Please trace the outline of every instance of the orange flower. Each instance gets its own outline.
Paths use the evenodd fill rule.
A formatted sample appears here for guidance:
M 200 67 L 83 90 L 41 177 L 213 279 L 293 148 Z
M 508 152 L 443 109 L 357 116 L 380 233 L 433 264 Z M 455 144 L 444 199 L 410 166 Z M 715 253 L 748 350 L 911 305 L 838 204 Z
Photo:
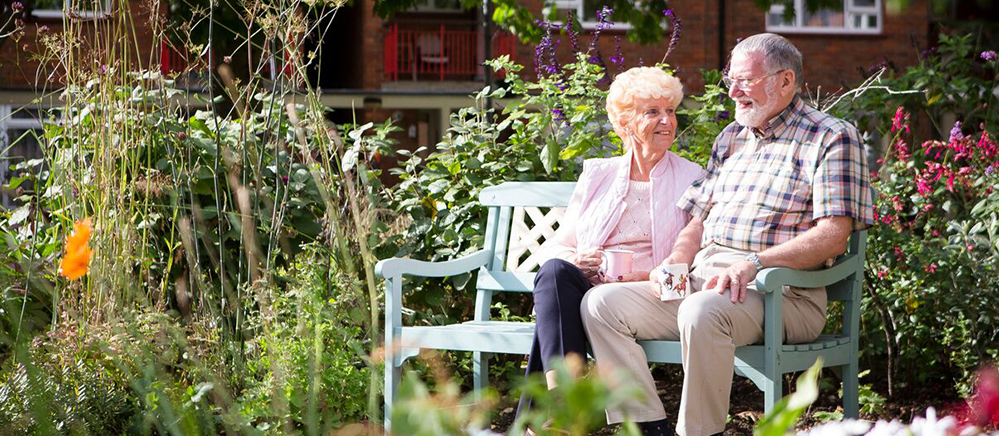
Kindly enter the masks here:
M 66 253 L 60 265 L 60 274 L 71 280 L 76 280 L 87 274 L 91 256 L 91 251 L 88 243 L 91 233 L 91 222 L 89 217 L 81 221 L 76 221 L 74 225 L 74 230 L 66 239 Z

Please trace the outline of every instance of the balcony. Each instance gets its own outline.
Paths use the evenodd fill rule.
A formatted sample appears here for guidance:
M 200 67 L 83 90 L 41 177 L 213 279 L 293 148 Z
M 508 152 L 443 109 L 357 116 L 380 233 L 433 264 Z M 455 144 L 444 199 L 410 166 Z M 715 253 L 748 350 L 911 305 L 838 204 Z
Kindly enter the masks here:
M 481 79 L 484 58 L 482 36 L 482 30 L 469 30 L 449 29 L 444 24 L 435 29 L 412 29 L 400 28 L 398 24 L 393 24 L 387 28 L 384 44 L 384 70 L 388 81 L 396 82 L 400 80 L 425 81 L 430 80 L 443 81 L 468 81 Z M 491 40 L 492 57 L 513 53 L 514 39 L 512 35 L 507 33 L 495 33 Z

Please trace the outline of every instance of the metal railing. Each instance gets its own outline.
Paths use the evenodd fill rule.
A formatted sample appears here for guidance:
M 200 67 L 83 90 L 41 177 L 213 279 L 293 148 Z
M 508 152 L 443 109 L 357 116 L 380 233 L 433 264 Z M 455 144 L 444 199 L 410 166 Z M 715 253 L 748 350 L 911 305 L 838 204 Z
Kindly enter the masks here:
M 436 30 L 415 30 L 400 28 L 398 24 L 393 24 L 387 30 L 384 45 L 384 69 L 387 79 L 391 81 L 398 81 L 400 77 L 416 80 L 471 80 L 482 74 L 484 55 L 482 51 L 481 30 L 459 30 L 449 29 L 442 25 Z M 513 35 L 506 33 L 495 33 L 491 39 L 492 57 L 513 53 L 514 40 Z

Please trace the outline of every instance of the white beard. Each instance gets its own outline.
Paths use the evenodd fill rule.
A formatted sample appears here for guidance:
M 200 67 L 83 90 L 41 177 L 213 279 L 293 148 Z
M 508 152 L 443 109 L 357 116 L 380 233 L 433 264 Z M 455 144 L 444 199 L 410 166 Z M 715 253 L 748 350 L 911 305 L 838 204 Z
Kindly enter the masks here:
M 776 107 L 777 103 L 776 92 L 777 82 L 768 77 L 766 85 L 766 94 L 770 97 L 766 105 L 760 105 L 758 101 L 747 96 L 735 100 L 738 101 L 748 101 L 752 103 L 752 107 L 745 109 L 740 109 L 737 104 L 735 111 L 735 119 L 740 125 L 755 128 L 764 128 L 769 120 L 769 116 Z

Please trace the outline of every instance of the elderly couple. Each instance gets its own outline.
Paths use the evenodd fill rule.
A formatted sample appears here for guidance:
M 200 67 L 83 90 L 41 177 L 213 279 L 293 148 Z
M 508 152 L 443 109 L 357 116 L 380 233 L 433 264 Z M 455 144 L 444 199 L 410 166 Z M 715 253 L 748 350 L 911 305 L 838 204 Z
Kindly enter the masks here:
M 730 68 L 724 81 L 736 105 L 735 120 L 717 138 L 706 170 L 669 152 L 677 131 L 676 108 L 683 96 L 680 81 L 656 68 L 634 68 L 619 75 L 611 85 L 607 103 L 608 117 L 628 152 L 617 158 L 586 160 L 559 231 L 543 248 L 550 256 L 536 277 L 534 295 L 537 318 L 535 338 L 527 372 L 545 371 L 550 388 L 555 386 L 551 363 L 572 353 L 585 357 L 588 342 L 599 369 L 628 371 L 644 392 L 644 397 L 607 412 L 608 423 L 635 420 L 645 435 L 672 435 L 643 350 L 636 340 L 680 340 L 684 377 L 676 433 L 686 436 L 719 434 L 725 429 L 736 347 L 762 341 L 765 298 L 755 290 L 756 273 L 767 266 L 809 270 L 844 252 L 851 231 L 872 224 L 872 198 L 865 152 L 858 131 L 851 125 L 808 106 L 796 95 L 803 83 L 801 54 L 786 38 L 772 34 L 759 34 L 741 41 L 731 52 Z M 783 304 L 784 338 L 789 344 L 815 340 L 825 324 L 826 294 L 823 289 L 790 289 Z M 680 263 L 691 265 L 690 283 L 695 293 L 681 300 L 660 301 L 657 266 Z M 627 249 L 635 252 L 633 273 L 613 278 L 599 274 L 600 249 Z

